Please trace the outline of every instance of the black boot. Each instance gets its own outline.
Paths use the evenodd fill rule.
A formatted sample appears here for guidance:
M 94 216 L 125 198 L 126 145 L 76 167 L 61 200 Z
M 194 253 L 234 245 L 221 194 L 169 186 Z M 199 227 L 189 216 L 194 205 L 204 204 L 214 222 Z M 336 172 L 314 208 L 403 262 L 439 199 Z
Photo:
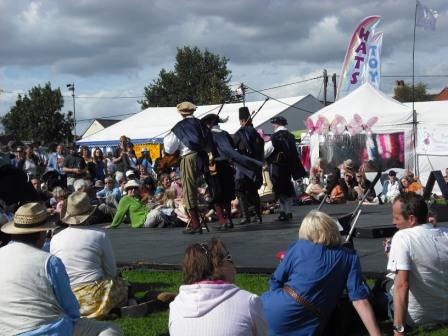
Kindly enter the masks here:
M 198 209 L 197 208 L 193 208 L 188 210 L 188 211 L 190 218 L 190 222 L 191 226 L 187 228 L 182 231 L 183 234 L 193 234 L 197 233 L 202 234 L 202 229 L 199 217 Z
M 241 217 L 242 219 L 239 224 L 241 225 L 245 224 L 249 224 L 251 221 L 250 214 L 249 216 L 248 201 L 246 195 L 239 195 L 238 199 L 239 199 L 240 210 L 241 212 Z
M 282 211 L 281 213 L 280 211 L 279 217 L 276 219 L 279 221 L 287 221 L 288 219 L 288 217 L 286 213 Z

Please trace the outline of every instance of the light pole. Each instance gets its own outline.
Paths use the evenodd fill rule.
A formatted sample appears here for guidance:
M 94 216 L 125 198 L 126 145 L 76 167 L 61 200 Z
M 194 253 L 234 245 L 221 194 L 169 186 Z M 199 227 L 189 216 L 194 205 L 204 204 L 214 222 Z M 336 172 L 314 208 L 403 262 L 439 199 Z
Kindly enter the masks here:
M 74 137 L 76 142 L 76 117 L 75 100 L 75 86 L 74 82 L 70 84 L 68 84 L 66 85 L 68 90 L 72 92 L 73 108 L 74 128 Z

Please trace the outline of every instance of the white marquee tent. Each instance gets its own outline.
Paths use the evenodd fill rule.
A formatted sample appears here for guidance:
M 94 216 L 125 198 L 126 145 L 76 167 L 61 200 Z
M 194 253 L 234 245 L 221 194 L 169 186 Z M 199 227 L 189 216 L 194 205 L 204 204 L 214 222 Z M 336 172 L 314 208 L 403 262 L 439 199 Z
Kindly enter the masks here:
M 388 96 L 367 83 L 333 104 L 326 107 L 313 114 L 311 118 L 315 124 L 319 116 L 324 116 L 330 121 L 334 119 L 336 115 L 342 115 L 349 123 L 355 113 L 359 114 L 365 123 L 370 117 L 378 116 L 378 121 L 372 128 L 372 132 L 385 134 L 399 132 L 404 132 L 405 148 L 405 169 L 413 169 L 414 163 L 414 156 L 417 155 L 418 167 L 417 171 L 421 180 L 424 185 L 429 175 L 432 170 L 440 170 L 444 173 L 448 165 L 448 118 L 448 101 L 439 101 L 417 102 L 413 104 L 417 114 L 417 138 L 415 152 L 412 139 L 413 122 L 412 103 L 401 103 Z M 312 137 L 311 146 L 311 153 L 312 162 L 316 162 L 319 155 L 318 142 L 318 137 Z M 437 186 L 434 191 L 438 191 Z
M 418 171 L 422 182 L 426 182 L 430 172 L 434 170 L 440 170 L 444 173 L 448 166 L 448 101 L 429 101 L 427 102 L 418 102 L 414 103 L 414 107 L 417 113 L 417 143 L 416 150 L 418 162 Z M 411 108 L 413 103 L 404 103 Z
M 136 144 L 143 143 L 158 143 L 163 142 L 163 138 L 181 118 L 175 107 L 151 107 L 90 136 L 83 138 L 77 142 L 80 145 L 86 145 L 90 147 L 98 146 L 103 148 L 117 145 L 120 136 L 125 135 L 131 138 L 132 142 Z M 269 99 L 254 119 L 254 127 L 263 129 L 266 134 L 272 133 L 272 127 L 269 122 L 269 119 L 277 115 L 283 115 L 287 120 L 291 130 L 304 128 L 303 120 L 323 107 L 320 101 L 311 95 L 306 96 L 285 98 L 279 99 Z M 236 132 L 239 128 L 238 108 L 242 106 L 242 103 L 225 104 L 220 114 L 221 118 L 229 118 L 228 122 L 221 124 L 221 127 L 230 133 Z M 206 106 L 198 106 L 194 116 L 200 118 L 210 113 L 217 113 L 221 105 L 208 105 Z M 264 101 L 246 102 L 250 111 L 257 110 Z
M 349 124 L 355 114 L 360 115 L 364 123 L 374 116 L 378 117 L 377 123 L 373 125 L 372 132 L 386 134 L 398 132 L 404 132 L 405 144 L 405 166 L 410 169 L 413 167 L 412 158 L 413 151 L 412 144 L 412 109 L 409 107 L 389 97 L 375 88 L 370 83 L 366 83 L 348 95 L 328 106 L 320 110 L 311 116 L 314 124 L 320 116 L 324 116 L 330 122 L 335 119 L 336 114 L 344 117 Z M 319 146 L 318 137 L 312 137 L 311 144 L 311 161 L 313 165 L 319 157 Z

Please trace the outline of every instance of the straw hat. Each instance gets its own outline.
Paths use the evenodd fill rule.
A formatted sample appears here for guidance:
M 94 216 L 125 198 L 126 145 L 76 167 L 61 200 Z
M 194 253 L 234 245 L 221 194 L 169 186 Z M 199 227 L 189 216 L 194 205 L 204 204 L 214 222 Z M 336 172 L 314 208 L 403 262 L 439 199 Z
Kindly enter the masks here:
M 134 180 L 129 180 L 125 185 L 125 190 L 129 190 L 128 189 L 133 187 L 134 188 L 139 188 L 140 186 L 138 182 Z
M 52 222 L 48 222 L 48 214 L 46 208 L 42 204 L 38 203 L 28 203 L 21 206 L 16 212 L 13 220 L 5 224 L 1 227 L 1 231 L 7 234 L 27 234 L 50 230 L 55 228 L 55 224 Z
M 61 221 L 66 224 L 73 225 L 78 225 L 82 224 L 88 220 L 93 214 L 96 208 L 90 204 L 90 200 L 88 194 L 80 191 L 76 191 L 68 197 L 66 206 L 63 209 L 61 213 Z
M 183 116 L 187 116 L 192 115 L 197 108 L 195 105 L 189 102 L 184 102 L 180 103 L 176 106 L 179 113 Z

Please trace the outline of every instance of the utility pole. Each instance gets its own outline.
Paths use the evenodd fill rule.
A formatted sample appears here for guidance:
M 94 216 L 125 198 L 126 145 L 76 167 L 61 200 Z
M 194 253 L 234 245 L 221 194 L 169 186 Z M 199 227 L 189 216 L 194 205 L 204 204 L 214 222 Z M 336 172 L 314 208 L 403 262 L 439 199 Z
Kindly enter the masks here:
M 336 101 L 337 91 L 336 75 L 336 73 L 333 73 L 332 78 L 333 87 L 334 95 L 334 101 L 333 99 L 334 103 Z
M 68 90 L 72 92 L 71 97 L 72 95 L 73 105 L 73 109 L 74 127 L 74 138 L 76 142 L 76 123 L 77 125 L 76 116 L 75 99 L 75 86 L 74 82 L 70 84 L 68 84 L 66 85 Z
M 324 89 L 323 93 L 324 97 L 324 106 L 327 106 L 327 92 L 328 78 L 327 71 L 325 68 L 323 71 L 323 85 Z

